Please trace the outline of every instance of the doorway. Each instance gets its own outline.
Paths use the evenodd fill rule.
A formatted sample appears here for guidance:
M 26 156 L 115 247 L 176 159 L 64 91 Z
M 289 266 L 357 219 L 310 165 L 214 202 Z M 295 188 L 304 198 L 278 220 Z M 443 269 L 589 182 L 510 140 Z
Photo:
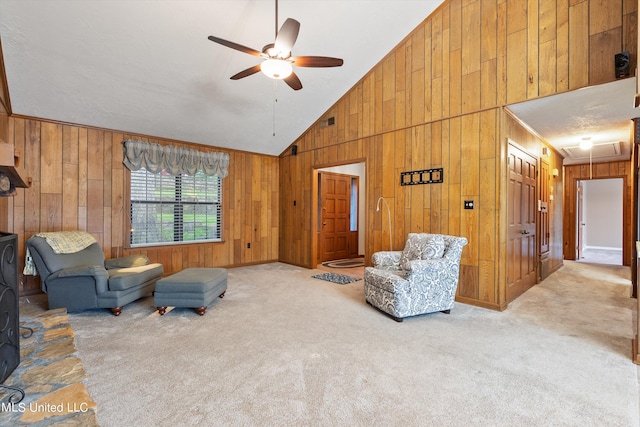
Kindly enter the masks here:
M 623 265 L 622 251 L 623 245 L 623 200 L 624 182 L 622 178 L 603 178 L 577 181 L 576 231 L 577 235 L 576 256 L 576 261 L 616 265 Z
M 315 231 L 312 235 L 314 265 L 338 259 L 363 257 L 365 245 L 365 226 L 366 216 L 365 193 L 365 162 L 323 167 L 314 170 L 312 201 L 314 207 L 313 220 Z M 342 194 L 349 192 L 347 198 Z M 349 211 L 345 213 L 339 211 Z
M 351 205 L 352 181 L 354 177 L 328 172 L 320 172 L 319 177 L 319 188 L 320 192 L 319 205 L 319 226 L 320 258 L 321 262 L 348 258 L 350 254 L 351 226 Z

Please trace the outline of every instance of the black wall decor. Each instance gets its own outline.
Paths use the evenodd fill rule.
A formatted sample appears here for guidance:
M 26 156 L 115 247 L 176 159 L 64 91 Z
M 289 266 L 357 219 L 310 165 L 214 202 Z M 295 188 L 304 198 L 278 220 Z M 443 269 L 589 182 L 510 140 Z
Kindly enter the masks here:
M 432 169 L 421 170 L 417 171 L 403 172 L 400 175 L 400 185 L 415 185 L 420 184 L 443 183 L 443 168 L 434 168 Z

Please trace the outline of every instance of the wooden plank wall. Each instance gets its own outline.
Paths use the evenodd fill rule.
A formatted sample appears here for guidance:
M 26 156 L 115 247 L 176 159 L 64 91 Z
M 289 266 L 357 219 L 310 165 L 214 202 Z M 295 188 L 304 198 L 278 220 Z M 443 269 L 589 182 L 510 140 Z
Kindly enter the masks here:
M 297 140 L 298 154 L 292 157 L 288 149 L 281 154 L 281 212 L 280 261 L 308 267 L 313 267 L 312 232 L 313 168 L 359 161 L 366 161 L 366 190 L 368 210 L 366 228 L 366 260 L 376 251 L 385 249 L 389 231 L 384 217 L 374 211 L 377 198 L 384 195 L 391 207 L 394 249 L 402 249 L 408 232 L 421 231 L 449 233 L 466 236 L 470 241 L 463 253 L 461 282 L 457 299 L 483 306 L 500 309 L 504 307 L 505 220 L 506 138 L 502 124 L 504 105 L 614 80 L 613 54 L 629 49 L 635 68 L 637 0 L 449 0 L 433 13 L 352 88 Z M 444 184 L 399 186 L 399 172 L 444 167 Z M 550 246 L 555 247 L 555 264 L 563 261 L 557 250 L 561 237 L 555 230 Z M 471 199 L 476 200 L 476 210 L 462 210 L 462 202 Z M 561 179 L 556 177 L 554 188 L 561 194 Z M 335 118 L 335 126 L 327 126 L 327 118 Z
M 564 224 L 564 258 L 568 260 L 576 260 L 577 237 L 576 233 L 577 227 L 577 181 L 582 180 L 612 178 L 623 178 L 623 248 L 622 255 L 623 265 L 632 266 L 633 253 L 635 242 L 633 220 L 633 196 L 634 182 L 633 159 L 628 161 L 622 161 L 593 164 L 591 168 L 589 164 L 565 166 L 565 186 L 564 203 L 565 207 Z
M 208 146 L 158 139 L 140 135 L 130 135 L 102 129 L 64 124 L 34 119 L 10 117 L 8 141 L 25 152 L 24 166 L 34 182 L 30 189 L 18 189 L 16 196 L 4 199 L 8 202 L 8 231 L 18 234 L 20 267 L 24 266 L 25 240 L 40 231 L 83 230 L 90 232 L 99 242 L 108 258 L 136 253 L 146 254 L 153 262 L 162 262 L 166 275 L 188 267 L 234 266 L 278 260 L 279 210 L 278 180 L 279 166 L 277 157 L 219 149 Z M 127 139 L 136 139 L 163 144 L 181 145 L 200 150 L 227 151 L 230 155 L 229 176 L 223 180 L 223 243 L 205 243 L 131 249 L 127 248 L 126 218 L 128 214 L 127 187 L 129 174 L 123 163 L 123 140 Z M 22 295 L 39 292 L 39 278 L 20 276 Z

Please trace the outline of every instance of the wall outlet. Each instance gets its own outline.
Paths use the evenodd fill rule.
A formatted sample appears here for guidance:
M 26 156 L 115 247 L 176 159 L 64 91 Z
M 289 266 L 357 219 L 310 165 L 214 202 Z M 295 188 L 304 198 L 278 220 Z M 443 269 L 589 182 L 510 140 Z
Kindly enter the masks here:
M 251 247 L 251 243 L 247 243 L 247 248 L 250 249 Z
M 464 203 L 464 209 L 474 209 L 474 201 L 472 200 L 465 200 Z

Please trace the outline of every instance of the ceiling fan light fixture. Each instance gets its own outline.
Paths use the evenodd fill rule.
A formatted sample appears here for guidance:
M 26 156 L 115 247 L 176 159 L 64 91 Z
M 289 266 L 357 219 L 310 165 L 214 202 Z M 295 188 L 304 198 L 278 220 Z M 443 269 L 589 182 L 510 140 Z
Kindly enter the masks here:
M 293 71 L 293 68 L 291 63 L 285 60 L 270 58 L 262 62 L 260 66 L 262 72 L 269 77 L 273 79 L 284 79 L 291 75 Z

